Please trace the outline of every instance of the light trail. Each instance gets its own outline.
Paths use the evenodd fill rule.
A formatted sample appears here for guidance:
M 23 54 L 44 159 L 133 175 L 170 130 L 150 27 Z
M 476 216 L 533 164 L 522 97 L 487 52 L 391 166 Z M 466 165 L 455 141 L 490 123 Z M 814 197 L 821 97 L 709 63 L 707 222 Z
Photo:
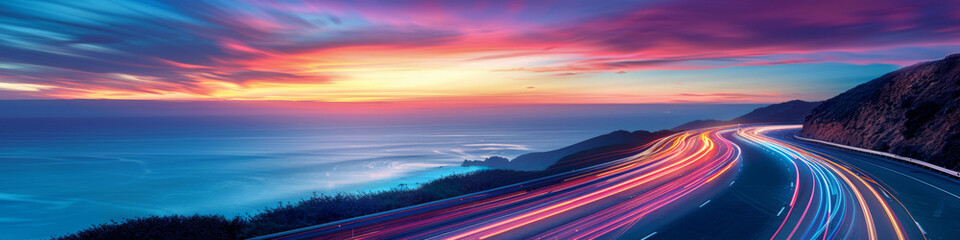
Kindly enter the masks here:
M 879 192 L 884 190 L 872 180 L 864 177 L 830 157 L 796 144 L 783 141 L 764 135 L 765 132 L 800 128 L 799 124 L 785 126 L 764 126 L 747 128 L 739 132 L 739 136 L 773 151 L 792 163 L 796 176 L 793 197 L 779 228 L 770 239 L 856 238 L 875 239 L 879 236 L 906 239 L 905 229 L 887 201 Z M 806 205 L 799 213 L 795 213 L 798 201 Z M 784 237 L 783 227 L 791 225 L 793 229 Z M 801 189 L 806 184 L 809 189 Z M 884 225 L 883 229 L 877 226 Z
M 550 238 L 580 238 L 615 237 L 624 234 L 642 220 L 662 217 L 665 210 L 683 210 L 694 209 L 727 188 L 741 166 L 739 148 L 720 134 L 733 131 L 715 128 L 672 135 L 640 149 L 633 156 L 581 170 L 563 177 L 537 188 L 509 191 L 493 191 L 485 193 L 468 203 L 450 205 L 450 200 L 428 204 L 379 217 L 363 218 L 278 237 L 284 239 L 477 239 L 507 237 Z
M 726 191 L 748 183 L 734 185 L 744 163 L 740 147 L 727 137 L 736 136 L 753 147 L 770 153 L 763 161 L 772 161 L 788 171 L 773 174 L 787 174 L 790 189 L 783 189 L 784 198 L 769 200 L 776 208 L 770 211 L 769 239 L 907 239 L 911 237 L 925 239 L 926 232 L 898 199 L 871 175 L 830 155 L 809 146 L 770 136 L 774 132 L 796 130 L 800 125 L 736 127 L 702 129 L 675 134 L 641 147 L 583 157 L 577 161 L 595 161 L 599 158 L 630 155 L 625 158 L 510 186 L 378 214 L 361 217 L 265 237 L 275 239 L 565 239 L 655 238 L 668 233 L 658 229 L 692 212 L 705 211 L 730 202 L 716 201 Z M 724 216 L 735 220 L 736 216 Z

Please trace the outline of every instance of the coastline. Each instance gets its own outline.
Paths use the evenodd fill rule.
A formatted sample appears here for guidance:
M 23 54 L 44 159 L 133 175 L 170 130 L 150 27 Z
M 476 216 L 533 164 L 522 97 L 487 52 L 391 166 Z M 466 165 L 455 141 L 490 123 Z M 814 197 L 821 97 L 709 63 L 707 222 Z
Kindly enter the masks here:
M 201 235 L 192 237 L 213 236 L 225 236 L 217 239 L 235 239 L 255 237 L 310 226 L 402 208 L 433 201 L 491 190 L 588 166 L 593 166 L 617 159 L 640 151 L 659 138 L 655 138 L 629 144 L 599 146 L 568 154 L 555 162 L 545 165 L 543 170 L 525 171 L 521 170 L 497 169 L 477 166 L 471 167 L 454 166 L 446 167 L 437 167 L 415 175 L 408 176 L 404 184 L 370 190 L 329 194 L 317 194 L 291 202 L 281 202 L 277 205 L 263 207 L 260 211 L 243 213 L 231 218 L 218 214 L 192 215 L 169 215 L 133 218 L 128 218 L 97 225 L 65 235 L 57 235 L 52 239 L 83 239 L 87 236 L 116 236 L 124 238 L 148 238 L 162 236 L 165 230 L 156 230 L 144 231 L 143 226 L 160 226 L 178 228 L 172 232 L 189 232 Z M 190 222 L 204 222 L 195 226 L 180 226 Z M 613 154 L 597 154 L 590 150 L 606 152 L 613 150 Z M 398 179 L 381 180 L 395 184 Z M 570 164 L 583 161 L 583 164 Z M 430 172 L 440 170 L 439 174 Z

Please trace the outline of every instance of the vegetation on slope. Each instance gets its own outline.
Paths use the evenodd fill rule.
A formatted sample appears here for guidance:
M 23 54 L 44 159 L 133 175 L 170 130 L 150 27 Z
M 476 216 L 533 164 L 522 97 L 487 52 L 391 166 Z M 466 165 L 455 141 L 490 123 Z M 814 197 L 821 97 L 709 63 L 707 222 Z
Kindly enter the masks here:
M 100 239 L 243 239 L 372 214 L 492 189 L 611 161 L 632 155 L 642 150 L 643 145 L 673 133 L 668 131 L 624 133 L 623 135 L 638 136 L 622 142 L 627 144 L 608 145 L 573 153 L 563 157 L 545 170 L 537 171 L 527 171 L 500 169 L 489 169 L 447 176 L 414 186 L 401 186 L 381 191 L 332 194 L 318 194 L 294 203 L 286 203 L 262 210 L 256 214 L 230 219 L 217 215 L 199 215 L 187 216 L 177 215 L 127 219 L 99 225 L 68 235 L 53 238 L 59 240 Z
M 199 215 L 187 216 L 177 215 L 127 219 L 99 225 L 68 235 L 53 238 L 61 240 L 98 239 L 241 239 L 263 235 L 365 215 L 478 192 L 559 173 L 562 169 L 554 169 L 542 171 L 524 171 L 489 169 L 469 173 L 446 176 L 414 187 L 399 186 L 391 189 L 373 192 L 347 193 L 329 195 L 319 194 L 295 203 L 288 203 L 265 209 L 253 215 L 230 219 L 217 215 Z

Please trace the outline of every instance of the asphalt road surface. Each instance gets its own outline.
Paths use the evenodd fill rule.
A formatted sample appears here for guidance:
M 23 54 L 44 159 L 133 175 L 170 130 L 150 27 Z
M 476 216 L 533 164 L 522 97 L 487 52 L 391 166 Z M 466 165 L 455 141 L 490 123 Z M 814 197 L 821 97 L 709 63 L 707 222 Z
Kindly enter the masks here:
M 925 169 L 873 156 L 805 142 L 792 137 L 800 125 L 758 126 L 699 129 L 673 135 L 657 141 L 638 154 L 612 162 L 479 193 L 262 237 L 267 239 L 649 239 L 960 239 L 960 182 Z

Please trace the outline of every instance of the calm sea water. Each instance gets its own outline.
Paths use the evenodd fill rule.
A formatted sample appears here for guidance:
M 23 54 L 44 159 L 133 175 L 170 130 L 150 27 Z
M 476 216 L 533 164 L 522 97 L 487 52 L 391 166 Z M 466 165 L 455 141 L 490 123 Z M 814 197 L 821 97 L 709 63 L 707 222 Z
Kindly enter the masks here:
M 151 215 L 209 213 L 231 216 L 253 212 L 278 203 L 293 201 L 318 193 L 367 191 L 423 182 L 445 175 L 477 170 L 458 166 L 463 159 L 480 159 L 493 155 L 514 157 L 527 152 L 551 150 L 618 129 L 651 130 L 669 128 L 690 120 L 706 118 L 728 119 L 748 112 L 757 105 L 571 105 L 560 107 L 512 108 L 477 111 L 463 110 L 434 113 L 430 116 L 373 115 L 355 116 L 313 116 L 309 118 L 235 115 L 225 116 L 48 116 L 18 117 L 9 111 L 0 120 L 0 239 L 38 239 L 71 232 L 114 219 Z

